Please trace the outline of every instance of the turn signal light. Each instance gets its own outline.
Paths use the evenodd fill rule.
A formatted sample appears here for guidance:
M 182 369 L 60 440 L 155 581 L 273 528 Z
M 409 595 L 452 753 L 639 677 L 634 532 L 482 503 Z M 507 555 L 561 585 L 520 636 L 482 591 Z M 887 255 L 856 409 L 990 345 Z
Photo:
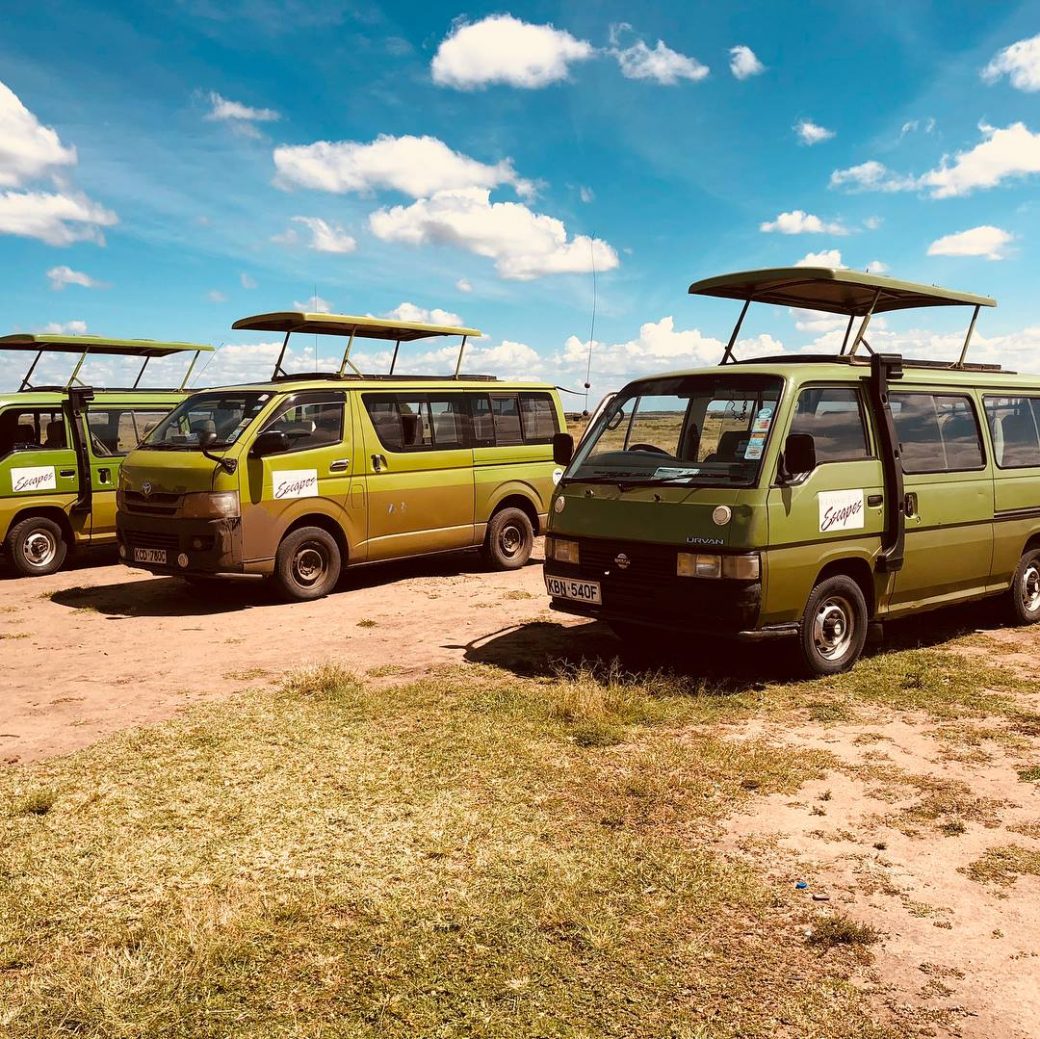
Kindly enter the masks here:
M 547 536 L 545 546 L 546 559 L 551 559 L 559 562 L 578 565 L 580 561 L 579 543 L 577 541 Z
M 693 553 L 679 552 L 677 556 L 677 577 L 723 578 L 741 580 L 759 580 L 761 571 L 760 556 L 756 554 L 723 555 L 711 553 Z

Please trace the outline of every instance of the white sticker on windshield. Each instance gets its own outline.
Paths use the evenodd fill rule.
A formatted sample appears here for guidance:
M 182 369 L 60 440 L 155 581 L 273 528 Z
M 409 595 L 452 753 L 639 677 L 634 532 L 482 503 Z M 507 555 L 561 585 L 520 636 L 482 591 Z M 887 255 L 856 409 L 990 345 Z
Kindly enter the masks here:
M 820 492 L 818 496 L 819 510 L 819 528 L 821 532 L 864 528 L 864 499 L 862 489 L 851 490 Z
M 744 458 L 748 460 L 757 460 L 762 458 L 764 448 L 765 438 L 765 433 L 754 433 L 748 441 L 744 454 Z
M 280 471 L 272 473 L 273 491 L 273 497 L 277 499 L 298 498 L 318 496 L 318 481 L 316 468 L 307 470 Z
M 770 428 L 772 420 L 771 415 L 764 416 L 760 416 L 755 419 L 752 428 L 752 432 L 756 433 L 760 432 L 765 434 Z
M 31 492 L 41 490 L 56 489 L 55 467 L 51 466 L 34 466 L 32 467 L 19 467 L 11 469 L 12 492 Z
M 697 475 L 702 471 L 698 468 L 664 467 L 659 467 L 653 474 L 653 479 L 674 479 Z

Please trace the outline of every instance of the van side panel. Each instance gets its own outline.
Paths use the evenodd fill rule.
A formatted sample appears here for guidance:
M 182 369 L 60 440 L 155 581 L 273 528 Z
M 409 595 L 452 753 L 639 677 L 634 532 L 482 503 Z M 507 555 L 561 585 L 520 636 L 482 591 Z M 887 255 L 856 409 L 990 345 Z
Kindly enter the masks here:
M 511 445 L 500 447 L 475 447 L 473 452 L 476 529 L 474 543 L 479 545 L 483 540 L 487 524 L 500 502 L 511 495 L 518 493 L 530 501 L 538 517 L 537 532 L 543 531 L 551 497 L 558 475 L 554 476 L 558 469 L 550 459 L 546 460 L 547 448 L 543 445 Z

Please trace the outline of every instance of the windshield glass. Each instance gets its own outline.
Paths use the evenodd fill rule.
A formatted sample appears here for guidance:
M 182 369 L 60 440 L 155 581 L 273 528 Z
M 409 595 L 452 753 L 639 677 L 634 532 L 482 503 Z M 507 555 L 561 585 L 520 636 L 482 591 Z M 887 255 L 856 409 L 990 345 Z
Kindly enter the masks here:
M 783 384 L 781 377 L 722 374 L 686 376 L 644 381 L 626 389 L 612 401 L 580 447 L 566 478 L 617 483 L 657 483 L 749 485 L 756 481 Z
M 141 446 L 153 449 L 197 449 L 199 445 L 199 433 L 213 432 L 217 439 L 209 446 L 219 448 L 233 444 L 270 399 L 270 392 L 229 390 L 199 393 L 186 400 L 159 423 L 145 439 Z

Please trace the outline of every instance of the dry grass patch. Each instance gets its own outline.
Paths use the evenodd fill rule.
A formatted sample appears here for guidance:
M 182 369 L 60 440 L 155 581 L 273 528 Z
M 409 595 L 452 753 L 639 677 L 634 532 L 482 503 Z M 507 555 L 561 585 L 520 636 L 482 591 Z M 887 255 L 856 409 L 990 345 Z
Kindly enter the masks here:
M 885 1036 L 847 978 L 855 956 L 839 948 L 822 960 L 804 945 L 805 907 L 763 883 L 750 865 L 730 861 L 710 850 L 715 821 L 750 792 L 742 783 L 752 776 L 763 791 L 793 788 L 821 769 L 822 757 L 681 729 L 683 698 L 614 679 L 597 695 L 580 674 L 566 680 L 519 680 L 481 667 L 399 686 L 389 696 L 334 666 L 292 675 L 281 689 L 199 707 L 175 722 L 111 738 L 80 754 L 0 774 L 3 882 L 0 893 L 0 993 L 6 1039 L 59 1035 L 161 1039 L 391 1037 L 771 1037 L 779 1033 L 861 1039 Z M 600 751 L 577 745 L 574 727 L 597 720 L 624 729 L 625 744 Z M 63 791 L 44 816 L 12 810 L 37 790 Z
M 985 854 L 963 870 L 970 878 L 981 883 L 994 883 L 1005 887 L 1013 885 L 1021 875 L 1029 875 L 1040 876 L 1040 851 L 1024 848 L 1018 845 L 1011 844 L 988 849 Z

